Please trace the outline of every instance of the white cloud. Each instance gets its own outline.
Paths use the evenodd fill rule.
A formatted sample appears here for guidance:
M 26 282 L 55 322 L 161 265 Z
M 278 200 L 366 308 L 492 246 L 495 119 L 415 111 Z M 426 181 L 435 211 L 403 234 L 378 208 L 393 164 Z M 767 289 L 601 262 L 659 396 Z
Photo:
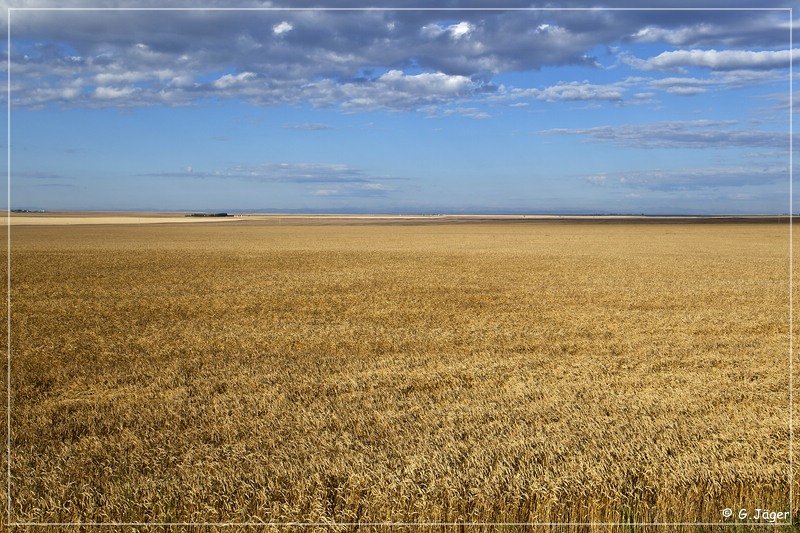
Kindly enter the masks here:
M 406 74 L 399 70 L 390 70 L 376 79 L 364 82 L 352 83 L 341 83 L 328 79 L 307 84 L 293 97 L 310 102 L 317 107 L 339 105 L 346 109 L 418 109 L 427 105 L 449 102 L 470 96 L 480 87 L 467 76 L 449 75 L 439 72 L 432 73 Z
M 460 39 L 467 36 L 475 30 L 474 26 L 468 22 L 464 21 L 455 24 L 448 27 L 448 31 L 453 39 Z
M 703 93 L 713 90 L 728 89 L 776 82 L 786 76 L 776 71 L 740 70 L 732 71 L 713 71 L 710 76 L 705 78 L 691 77 L 668 77 L 651 80 L 648 85 L 652 88 L 662 90 L 672 94 L 689 96 Z
M 475 29 L 474 25 L 466 21 L 462 21 L 448 26 L 446 28 L 437 23 L 430 23 L 423 26 L 420 31 L 422 35 L 428 38 L 435 38 L 447 32 L 453 40 L 458 40 L 469 36 Z
M 632 41 L 649 43 L 658 42 L 666 42 L 675 46 L 683 44 L 691 40 L 695 40 L 707 35 L 713 35 L 718 28 L 706 23 L 691 26 L 670 29 L 653 26 L 647 26 L 639 30 L 631 36 Z
M 95 88 L 93 95 L 97 98 L 102 99 L 116 99 L 125 98 L 133 95 L 137 90 L 133 87 L 123 87 L 119 88 L 115 87 L 108 87 L 102 86 Z
M 651 101 L 655 97 L 655 93 L 651 92 L 637 92 L 633 94 L 633 101 L 638 103 L 642 103 Z
M 524 89 L 515 88 L 505 93 L 499 95 L 494 99 L 516 99 L 533 98 L 550 102 L 565 101 L 620 101 L 623 97 L 626 86 L 631 85 L 626 81 L 609 84 L 593 84 L 586 81 L 574 82 L 560 82 L 549 87 Z
M 290 23 L 286 21 L 282 21 L 272 27 L 273 33 L 276 35 L 281 35 L 290 31 L 295 27 Z
M 569 83 L 562 83 L 545 88 L 538 93 L 537 98 L 549 101 L 561 101 L 566 100 L 570 101 L 585 100 L 607 100 L 616 101 L 621 99 L 623 95 L 623 90 L 617 86 L 609 85 L 600 85 L 588 83 L 571 82 Z
M 335 196 L 339 194 L 340 189 L 330 188 L 319 188 L 321 189 L 316 189 L 311 192 L 312 195 L 317 196 Z
M 212 85 L 218 89 L 226 89 L 244 83 L 253 79 L 257 76 L 252 72 L 242 72 L 236 75 L 228 74 L 224 75 L 213 82 Z
M 115 71 L 107 71 L 98 73 L 94 78 L 97 83 L 101 85 L 119 83 L 133 83 L 147 79 L 155 79 L 164 80 L 176 77 L 176 74 L 173 70 L 169 69 L 145 70 Z
M 786 42 L 779 37 L 787 35 L 792 22 L 778 10 L 757 13 L 744 11 L 738 18 L 741 19 L 734 23 L 729 19 L 709 15 L 704 22 L 701 17 L 693 16 L 695 20 L 685 21 L 675 20 L 667 22 L 662 20 L 657 24 L 649 23 L 628 36 L 630 41 L 651 43 L 662 42 L 677 47 L 718 46 L 723 45 L 727 47 L 750 48 L 754 46 L 763 46 L 770 41 L 774 46 L 781 46 Z M 794 21 L 795 29 L 798 21 Z
M 441 72 L 407 75 L 399 70 L 391 70 L 378 78 L 378 82 L 389 87 L 408 90 L 452 94 L 456 94 L 470 86 L 472 82 L 469 77 L 457 75 L 448 75 Z
M 707 91 L 705 88 L 696 86 L 675 86 L 673 87 L 669 87 L 665 89 L 667 93 L 678 95 L 682 95 L 684 96 L 701 94 Z
M 651 81 L 650 85 L 655 88 L 661 89 L 674 94 L 688 94 L 695 90 L 703 93 L 708 85 L 713 84 L 713 80 L 709 79 L 705 79 L 688 77 L 669 77 Z
M 795 62 L 800 57 L 799 50 L 760 51 L 738 50 L 680 50 L 664 52 L 654 57 L 644 60 L 630 56 L 623 55 L 619 58 L 628 65 L 645 70 L 672 70 L 687 67 L 697 67 L 715 70 L 762 69 L 766 70 L 789 67 L 790 55 Z
M 433 38 L 437 37 L 446 31 L 443 27 L 438 24 L 434 23 L 423 25 L 420 31 L 422 35 L 429 38 Z
M 488 79 L 496 74 L 570 65 L 598 66 L 597 59 L 590 55 L 598 46 L 639 40 L 676 42 L 687 39 L 686 48 L 712 48 L 730 38 L 738 39 L 730 46 L 771 48 L 782 46 L 776 35 L 785 29 L 785 23 L 763 13 L 731 14 L 735 21 L 719 20 L 706 13 L 675 13 L 668 19 L 652 13 L 626 13 L 625 17 L 609 17 L 607 13 L 554 13 L 489 12 L 461 20 L 434 11 L 409 14 L 404 12 L 314 13 L 210 14 L 201 18 L 177 13 L 120 12 L 113 15 L 127 31 L 111 31 L 107 13 L 33 17 L 14 33 L 20 41 L 13 63 L 15 104 L 32 107 L 53 101 L 66 106 L 104 106 L 189 105 L 208 97 L 239 98 L 257 106 L 309 102 L 315 105 L 354 108 L 416 109 L 441 102 L 463 106 L 463 99 L 491 99 L 496 89 Z M 648 60 L 627 56 L 628 62 L 652 69 L 683 63 L 712 65 L 719 73 L 742 72 L 722 69 L 747 64 L 764 72 L 765 64 L 780 63 L 780 52 L 740 52 L 761 55 L 730 59 L 731 50 L 708 50 L 693 58 L 662 54 Z M 513 96 L 550 101 L 614 101 L 630 98 L 624 83 L 566 82 Z M 362 75 L 365 69 L 397 68 L 401 65 L 414 65 L 414 75 L 382 76 Z M 659 89 L 686 95 L 734 85 L 678 85 Z M 294 43 L 278 37 L 299 29 L 299 20 L 309 20 L 315 30 Z M 119 96 L 121 88 L 133 89 L 127 98 Z M 420 71 L 432 78 L 416 78 Z M 690 42 L 702 35 L 703 43 Z M 95 87 L 103 88 L 93 98 Z
M 181 75 L 173 77 L 168 84 L 170 87 L 181 88 L 185 88 L 193 86 L 194 82 L 192 76 L 188 75 Z

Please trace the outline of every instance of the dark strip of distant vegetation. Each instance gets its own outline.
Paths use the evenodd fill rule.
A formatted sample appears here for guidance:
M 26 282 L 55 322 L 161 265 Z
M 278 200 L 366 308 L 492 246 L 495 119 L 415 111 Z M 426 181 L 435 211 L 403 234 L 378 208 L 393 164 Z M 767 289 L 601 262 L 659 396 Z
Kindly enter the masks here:
M 225 217 L 234 216 L 228 213 L 192 213 L 185 216 L 190 217 Z

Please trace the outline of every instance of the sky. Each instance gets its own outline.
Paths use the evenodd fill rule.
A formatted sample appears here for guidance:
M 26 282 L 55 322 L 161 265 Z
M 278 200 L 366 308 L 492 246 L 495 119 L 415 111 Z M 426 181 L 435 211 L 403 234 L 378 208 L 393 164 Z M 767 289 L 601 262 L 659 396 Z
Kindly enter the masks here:
M 276 211 L 289 212 L 659 214 L 785 213 L 789 212 L 789 64 L 800 56 L 789 44 L 790 27 L 799 28 L 786 9 L 755 11 L 465 10 L 483 5 L 475 2 L 440 2 L 451 10 L 78 11 L 24 10 L 47 3 L 5 2 L 11 10 L 11 208 L 57 210 Z M 648 3 L 503 3 L 504 7 L 671 7 L 686 2 L 655 1 Z M 291 6 L 353 6 L 358 4 L 292 2 Z M 172 7 L 211 7 L 215 3 L 175 2 Z M 105 0 L 92 5 L 114 8 L 135 5 Z M 242 2 L 237 7 L 278 7 L 282 4 Z M 708 6 L 736 7 L 734 0 L 704 3 Z M 424 4 L 400 2 L 392 7 L 417 7 Z M 773 2 L 770 6 L 791 7 L 791 2 Z M 61 7 L 89 5 L 63 1 Z

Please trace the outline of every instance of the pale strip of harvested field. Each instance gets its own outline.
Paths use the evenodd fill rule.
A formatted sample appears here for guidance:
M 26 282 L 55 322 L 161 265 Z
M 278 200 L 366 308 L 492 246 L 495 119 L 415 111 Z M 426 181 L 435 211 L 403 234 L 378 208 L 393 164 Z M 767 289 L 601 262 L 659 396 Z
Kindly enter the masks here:
M 93 225 L 110 225 L 151 224 L 230 221 L 281 225 L 312 224 L 346 224 L 350 223 L 365 224 L 379 223 L 400 224 L 436 224 L 494 222 L 534 223 L 538 222 L 591 223 L 601 222 L 610 223 L 680 223 L 695 222 L 699 223 L 742 222 L 774 223 L 784 221 L 785 217 L 775 216 L 715 216 L 705 217 L 683 216 L 662 216 L 658 217 L 625 215 L 508 215 L 502 214 L 456 215 L 329 214 L 325 215 L 307 214 L 238 214 L 226 217 L 200 216 L 188 216 L 182 213 L 167 213 L 57 212 L 47 213 L 13 213 L 10 218 L 12 226 Z M 0 226 L 8 226 L 8 215 L 0 212 Z
M 18 520 L 43 521 L 645 521 L 718 522 L 722 507 L 788 508 L 787 226 L 778 224 L 603 224 L 279 225 L 252 221 L 223 225 L 135 225 L 13 228 L 13 516 Z
M 10 218 L 12 226 L 64 226 L 87 225 L 131 225 L 177 223 L 221 222 L 242 221 L 233 217 L 197 217 L 175 216 L 106 216 L 18 216 L 14 215 Z M 7 225 L 8 217 L 0 217 L 0 225 Z

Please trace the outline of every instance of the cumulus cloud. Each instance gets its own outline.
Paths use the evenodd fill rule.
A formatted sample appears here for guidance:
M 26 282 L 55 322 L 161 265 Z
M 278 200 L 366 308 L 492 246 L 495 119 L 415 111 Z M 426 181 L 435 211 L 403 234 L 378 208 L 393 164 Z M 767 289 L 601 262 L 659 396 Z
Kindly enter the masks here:
M 645 70 L 673 70 L 685 67 L 694 67 L 707 68 L 713 70 L 732 70 L 759 69 L 768 70 L 782 68 L 788 68 L 790 60 L 796 61 L 800 54 L 800 50 L 757 51 L 743 50 L 705 50 L 694 49 L 684 50 L 668 51 L 644 60 L 629 56 L 622 56 L 622 61 L 631 66 Z
M 615 85 L 599 85 L 586 82 L 575 82 L 561 83 L 551 86 L 541 90 L 534 89 L 530 90 L 530 94 L 536 98 L 541 100 L 552 101 L 584 101 L 595 100 L 618 101 L 622 99 L 623 93 L 623 89 Z
M 594 64 L 585 51 L 596 44 L 596 34 L 586 28 L 569 29 L 568 24 L 541 24 L 541 13 L 465 13 L 463 20 L 447 21 L 437 12 L 355 12 L 344 15 L 332 12 L 257 12 L 246 13 L 158 12 L 60 12 L 58 19 L 46 13 L 18 13 L 14 25 L 13 73 L 18 88 L 15 104 L 35 106 L 68 100 L 75 106 L 130 105 L 186 105 L 207 97 L 246 98 L 253 103 L 267 105 L 295 100 L 294 94 L 332 92 L 332 84 L 340 94 L 351 95 L 346 106 L 356 108 L 362 100 L 370 107 L 396 101 L 403 110 L 439 99 L 430 92 L 458 99 L 467 83 L 486 90 L 491 75 L 510 70 L 536 69 L 546 65 Z M 386 68 L 384 76 L 359 80 L 364 68 Z M 123 103 L 114 91 L 124 87 L 135 89 Z M 362 94 L 372 90 L 391 90 L 393 98 Z M 65 99 L 64 86 L 78 84 L 71 98 Z M 280 38 L 290 33 L 303 37 L 289 41 Z M 323 94 L 311 94 L 318 101 L 326 101 Z M 32 88 L 49 89 L 33 96 Z M 414 105 L 414 95 L 422 98 Z
M 474 26 L 468 22 L 463 21 L 456 24 L 452 25 L 448 27 L 448 31 L 453 39 L 460 39 L 468 36 L 474 30 Z
M 666 87 L 666 91 L 672 94 L 688 96 L 686 95 L 693 95 L 700 94 L 706 92 L 705 88 L 697 86 L 687 86 L 675 86 L 667 88 Z
M 632 41 L 649 43 L 664 42 L 677 46 L 684 45 L 688 42 L 695 42 L 701 39 L 705 35 L 713 34 L 718 28 L 711 24 L 705 23 L 690 26 L 686 26 L 679 28 L 665 28 L 657 26 L 647 26 L 636 31 L 630 38 Z
M 256 74 L 252 72 L 244 72 L 237 74 L 226 74 L 217 79 L 212 82 L 212 87 L 219 89 L 226 89 L 238 85 L 242 85 L 256 78 Z
M 374 79 L 362 81 L 341 83 L 330 79 L 310 83 L 304 86 L 296 96 L 317 106 L 341 105 L 342 109 L 385 109 L 408 110 L 469 97 L 481 89 L 482 84 L 464 76 L 446 74 L 439 72 L 432 73 L 406 74 L 398 70 L 391 70 Z
M 785 80 L 787 75 L 779 71 L 735 70 L 736 71 L 713 72 L 707 77 L 668 77 L 650 80 L 648 84 L 651 88 L 661 90 L 671 94 L 687 96 L 691 96 L 712 91 L 725 90 L 762 84 L 767 84 Z
M 610 143 L 622 147 L 645 148 L 720 148 L 741 146 L 746 147 L 769 147 L 773 148 L 785 146 L 787 142 L 786 132 L 763 131 L 739 128 L 736 121 L 694 120 L 696 121 L 670 121 L 640 124 L 611 125 L 588 128 L 567 129 L 563 128 L 544 130 L 542 134 L 571 135 L 581 136 L 590 141 Z
M 375 78 L 348 81 L 326 78 L 298 84 L 292 81 L 267 79 L 252 72 L 222 75 L 210 82 L 163 86 L 151 83 L 129 86 L 100 86 L 88 91 L 88 86 L 71 84 L 65 87 L 43 87 L 30 90 L 14 98 L 15 105 L 35 106 L 55 102 L 90 107 L 104 106 L 110 103 L 123 106 L 165 104 L 170 105 L 186 105 L 206 97 L 225 98 L 241 98 L 255 105 L 268 105 L 310 103 L 317 107 L 340 107 L 346 110 L 370 110 L 375 109 L 412 110 L 438 103 L 452 102 L 468 98 L 492 88 L 481 81 L 458 75 L 449 75 L 439 72 L 407 74 L 399 70 L 391 70 Z M 324 129 L 306 125 L 296 129 Z
M 416 109 L 447 98 L 452 102 L 493 92 L 493 75 L 569 65 L 598 66 L 598 60 L 590 54 L 600 46 L 632 41 L 738 46 L 744 50 L 690 50 L 665 53 L 649 59 L 626 58 L 650 70 L 673 69 L 696 64 L 715 69 L 764 69 L 787 64 L 780 51 L 747 51 L 746 46 L 777 47 L 783 44 L 786 21 L 771 12 L 672 12 L 667 20 L 660 12 L 555 12 L 458 12 L 456 20 L 436 11 L 291 12 L 59 12 L 58 17 L 49 12 L 15 12 L 13 67 L 15 106 L 39 106 L 55 102 L 61 105 L 90 106 L 188 105 L 208 97 L 241 98 L 259 106 L 297 102 L 302 97 L 312 98 L 316 105 L 342 105 L 350 109 L 367 108 Z M 528 96 L 545 101 L 595 100 L 614 101 L 624 96 L 624 87 L 568 81 Z M 673 93 L 686 94 L 700 89 L 674 87 Z M 378 92 L 388 90 L 392 96 L 384 98 Z M 333 94 L 345 99 L 332 103 Z M 366 73 L 370 69 L 385 76 Z
M 118 99 L 128 97 L 136 92 L 136 88 L 132 87 L 108 87 L 103 86 L 95 88 L 93 95 L 97 98 L 107 100 Z M 74 96 L 78 94 L 78 91 L 75 91 L 71 94 Z
M 709 86 L 713 84 L 713 80 L 709 79 L 705 79 L 688 77 L 671 77 L 651 81 L 650 86 L 663 90 L 671 94 L 686 95 L 693 95 L 707 92 Z
M 551 102 L 568 101 L 601 101 L 620 102 L 629 88 L 642 84 L 647 79 L 636 77 L 630 77 L 613 83 L 605 84 L 596 84 L 585 81 L 562 82 L 543 88 L 532 88 L 526 89 L 516 88 L 500 91 L 493 99 L 499 101 L 512 100 L 536 99 Z
M 458 75 L 448 75 L 441 72 L 407 75 L 399 70 L 391 70 L 377 78 L 376 82 L 388 90 L 426 94 L 437 94 L 458 95 L 474 85 L 470 78 Z
M 467 37 L 475 30 L 475 26 L 469 22 L 465 21 L 462 21 L 445 27 L 437 23 L 430 23 L 421 27 L 420 32 L 423 36 L 430 39 L 437 38 L 446 34 L 452 39 L 457 40 Z
M 784 12 L 772 11 L 741 13 L 737 16 L 736 12 L 712 13 L 718 16 L 713 19 L 697 21 L 685 21 L 677 20 L 671 25 L 661 22 L 644 25 L 630 35 L 627 40 L 646 43 L 666 43 L 677 47 L 713 45 L 731 47 L 765 47 L 784 44 L 786 40 L 780 41 L 780 36 L 787 36 L 791 23 Z
M 280 35 L 291 31 L 294 27 L 292 24 L 286 21 L 282 21 L 272 27 L 274 35 Z

